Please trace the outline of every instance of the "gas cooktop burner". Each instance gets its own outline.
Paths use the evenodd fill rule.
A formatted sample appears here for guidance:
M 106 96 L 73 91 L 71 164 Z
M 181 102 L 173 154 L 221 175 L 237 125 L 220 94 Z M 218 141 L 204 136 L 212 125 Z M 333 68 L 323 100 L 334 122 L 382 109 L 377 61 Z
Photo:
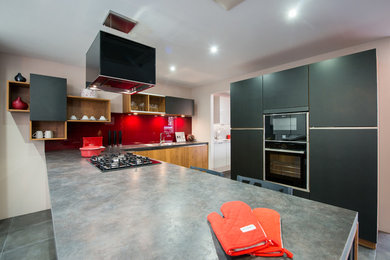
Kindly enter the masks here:
M 136 155 L 132 153 L 126 152 L 128 153 L 110 153 L 104 154 L 97 156 L 92 156 L 88 161 L 93 165 L 98 168 L 103 172 L 127 168 L 131 168 L 145 166 L 154 164 L 158 164 L 161 162 L 156 161 L 144 156 Z

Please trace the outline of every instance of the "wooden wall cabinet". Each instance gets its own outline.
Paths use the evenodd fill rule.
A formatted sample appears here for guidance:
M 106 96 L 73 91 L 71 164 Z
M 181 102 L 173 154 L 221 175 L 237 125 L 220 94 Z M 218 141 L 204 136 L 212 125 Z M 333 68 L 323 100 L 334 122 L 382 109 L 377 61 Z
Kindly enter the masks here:
M 30 112 L 30 84 L 26 82 L 7 81 L 7 111 L 12 112 Z M 21 109 L 13 109 L 12 107 L 12 103 L 15 99 L 19 98 L 20 96 L 22 101 L 28 104 L 28 108 L 23 110 Z
M 134 151 L 133 153 L 144 156 L 150 157 L 150 158 L 186 167 L 188 168 L 192 166 L 203 168 L 208 168 L 208 146 L 206 143 L 201 145 L 196 145 L 176 147 L 172 147 L 161 149 L 141 151 Z
M 67 122 L 65 121 L 30 121 L 30 140 L 63 140 L 67 139 Z M 37 138 L 33 137 L 33 134 L 39 130 L 43 132 L 49 130 L 53 131 L 53 137 L 51 138 Z
M 67 96 L 67 114 L 68 122 L 98 122 L 102 123 L 111 122 L 111 108 L 109 99 L 90 98 L 75 96 Z M 97 120 L 80 120 L 85 114 L 89 117 L 94 116 Z M 71 115 L 75 115 L 77 119 L 75 120 L 70 119 Z M 99 120 L 101 116 L 105 116 L 106 120 Z
M 165 113 L 165 97 L 157 95 L 143 94 L 138 93 L 133 95 L 123 94 L 123 113 L 143 113 L 160 114 Z

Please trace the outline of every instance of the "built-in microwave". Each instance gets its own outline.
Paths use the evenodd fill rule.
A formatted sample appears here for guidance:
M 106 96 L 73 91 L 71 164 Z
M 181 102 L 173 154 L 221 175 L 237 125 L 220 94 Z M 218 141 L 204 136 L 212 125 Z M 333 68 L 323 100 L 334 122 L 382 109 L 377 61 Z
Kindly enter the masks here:
M 309 139 L 308 122 L 309 118 L 307 112 L 300 112 L 298 113 L 268 114 L 264 115 L 264 141 L 263 145 L 264 163 L 263 176 L 265 180 L 289 186 L 300 190 L 309 191 L 309 172 L 308 163 Z
M 264 115 L 264 121 L 265 141 L 289 141 L 307 142 L 307 130 L 308 112 L 301 112 L 299 113 L 292 113 L 274 114 Z

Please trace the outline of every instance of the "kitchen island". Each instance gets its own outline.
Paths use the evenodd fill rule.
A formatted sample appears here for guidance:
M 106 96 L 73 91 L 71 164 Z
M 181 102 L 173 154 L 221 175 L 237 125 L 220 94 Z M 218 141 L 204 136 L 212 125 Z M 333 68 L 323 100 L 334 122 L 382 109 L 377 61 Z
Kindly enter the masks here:
M 85 159 L 80 157 L 80 152 L 76 150 L 46 152 L 47 168 L 57 254 L 59 259 L 217 259 L 220 250 L 211 233 L 206 217 L 210 212 L 217 211 L 224 202 L 236 200 L 243 201 L 253 208 L 265 207 L 277 210 L 281 215 L 284 246 L 294 254 L 294 259 L 345 259 L 352 247 L 357 225 L 357 213 L 352 211 L 280 193 L 167 163 L 103 173 L 93 166 Z
M 189 168 L 193 166 L 201 168 L 208 168 L 208 142 L 184 142 L 180 143 L 174 142 L 166 142 L 162 143 L 157 143 L 133 145 L 125 145 L 113 148 L 132 152 L 138 155 L 144 156 L 185 167 Z

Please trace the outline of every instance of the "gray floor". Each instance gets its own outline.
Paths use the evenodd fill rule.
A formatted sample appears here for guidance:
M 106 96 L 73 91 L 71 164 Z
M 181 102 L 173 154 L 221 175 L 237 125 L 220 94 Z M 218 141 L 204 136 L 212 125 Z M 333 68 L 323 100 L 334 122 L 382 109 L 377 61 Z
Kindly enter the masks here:
M 43 211 L 7 219 L 0 220 L 0 260 L 9 260 L 13 259 L 21 260 L 25 259 L 34 260 L 47 260 L 56 259 L 56 254 L 54 240 L 51 212 L 50 210 Z
M 0 260 L 12 260 L 10 259 L 21 260 L 25 259 L 32 260 L 47 260 L 56 259 L 56 255 L 53 232 L 51 214 L 51 210 L 47 210 L 3 220 L 0 220 Z M 361 246 L 359 246 L 359 260 L 390 260 L 390 234 L 379 232 L 377 248 L 376 250 L 371 250 Z

